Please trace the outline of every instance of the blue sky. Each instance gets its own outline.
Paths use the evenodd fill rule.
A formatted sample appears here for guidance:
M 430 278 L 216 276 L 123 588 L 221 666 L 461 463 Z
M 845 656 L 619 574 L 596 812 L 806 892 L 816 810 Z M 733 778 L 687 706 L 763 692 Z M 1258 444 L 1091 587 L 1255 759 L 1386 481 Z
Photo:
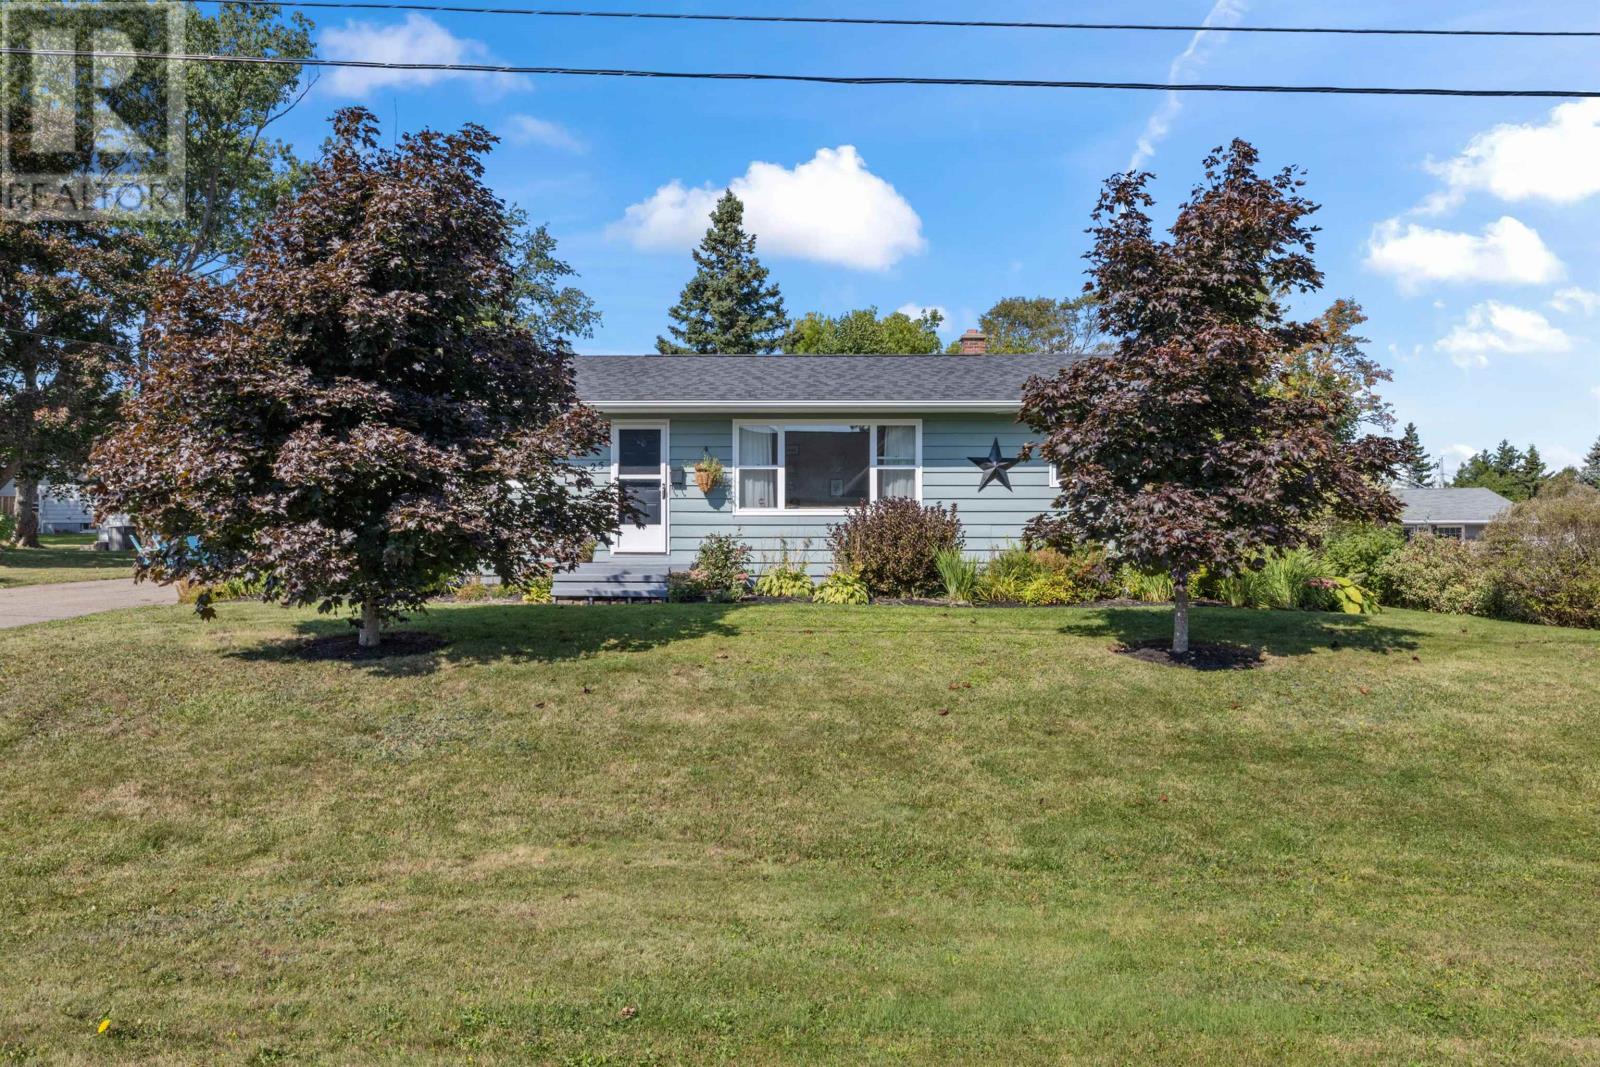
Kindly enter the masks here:
M 1553 466 L 1575 461 L 1600 431 L 1600 100 L 1560 108 L 1561 101 L 1228 95 L 905 87 L 877 88 L 573 78 L 443 77 L 329 70 L 281 129 L 305 155 L 315 152 L 334 108 L 360 102 L 403 130 L 479 122 L 506 140 L 489 165 L 493 187 L 549 225 L 606 319 L 583 353 L 648 352 L 688 272 L 708 199 L 731 182 L 746 198 L 761 252 L 794 312 L 938 305 L 953 336 L 1003 295 L 1076 295 L 1083 282 L 1084 229 L 1101 181 L 1136 161 L 1157 174 L 1158 218 L 1166 218 L 1196 178 L 1206 149 L 1239 135 L 1255 143 L 1271 166 L 1295 163 L 1309 171 L 1308 195 L 1323 204 L 1317 257 L 1328 283 L 1305 312 L 1347 295 L 1365 306 L 1372 351 L 1395 373 L 1385 395 L 1449 464 L 1504 437 L 1537 445 Z M 1101 33 L 764 26 L 315 11 L 323 56 L 609 67 L 1124 80 L 1598 88 L 1593 40 L 1496 40 Z M 1589 2 L 1381 2 L 1309 3 L 1260 0 L 1072 0 L 674 1 L 635 0 L 634 8 L 853 15 L 1262 23 L 1600 29 L 1600 12 Z

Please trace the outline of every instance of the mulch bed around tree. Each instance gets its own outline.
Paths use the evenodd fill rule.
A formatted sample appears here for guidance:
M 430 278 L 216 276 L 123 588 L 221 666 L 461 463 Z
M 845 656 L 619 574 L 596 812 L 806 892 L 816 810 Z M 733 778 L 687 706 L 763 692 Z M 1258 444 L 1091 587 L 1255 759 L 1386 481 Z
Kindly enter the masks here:
M 364 648 L 359 646 L 357 637 L 353 630 L 347 634 L 328 635 L 287 643 L 280 647 L 283 657 L 309 661 L 342 661 L 359 662 L 432 653 L 450 642 L 441 634 L 417 631 L 401 631 L 384 633 L 378 648 Z
M 1261 650 L 1253 647 L 1218 643 L 1191 643 L 1190 650 L 1183 654 L 1173 654 L 1170 650 L 1170 638 L 1159 639 L 1111 646 L 1111 651 L 1150 663 L 1206 671 L 1255 669 L 1265 664 Z

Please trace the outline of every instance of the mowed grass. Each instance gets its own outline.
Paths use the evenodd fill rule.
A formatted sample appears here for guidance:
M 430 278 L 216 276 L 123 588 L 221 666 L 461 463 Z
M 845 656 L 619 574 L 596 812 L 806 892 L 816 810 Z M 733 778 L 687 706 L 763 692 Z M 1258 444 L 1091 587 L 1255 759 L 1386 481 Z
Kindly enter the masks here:
M 94 534 L 80 535 L 40 535 L 41 549 L 0 548 L 0 589 L 35 585 L 131 577 L 133 573 L 134 552 L 96 552 L 89 548 L 95 541 Z
M 1113 654 L 1108 645 L 1166 631 L 1160 609 L 983 610 L 785 606 L 539 607 L 501 604 L 441 606 L 410 624 L 453 639 L 442 652 L 360 664 L 296 660 L 283 643 L 344 624 L 258 605 L 228 604 L 210 625 L 179 608 L 149 608 L 0 634 L 0 1060 L 142 1063 L 968 1063 L 1595 1062 L 1600 1043 L 1600 634 L 1395 611 L 1377 618 L 1199 609 L 1195 637 L 1262 644 L 1269 663 L 1256 671 L 1194 674 Z

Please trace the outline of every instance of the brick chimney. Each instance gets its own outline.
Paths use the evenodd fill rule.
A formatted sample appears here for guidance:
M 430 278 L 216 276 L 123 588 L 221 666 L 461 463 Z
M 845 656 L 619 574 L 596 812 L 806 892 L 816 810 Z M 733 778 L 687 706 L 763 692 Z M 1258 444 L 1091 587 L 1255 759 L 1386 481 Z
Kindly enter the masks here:
M 985 354 L 987 349 L 987 339 L 984 333 L 976 329 L 967 329 L 959 339 L 960 353 L 964 355 L 978 355 Z

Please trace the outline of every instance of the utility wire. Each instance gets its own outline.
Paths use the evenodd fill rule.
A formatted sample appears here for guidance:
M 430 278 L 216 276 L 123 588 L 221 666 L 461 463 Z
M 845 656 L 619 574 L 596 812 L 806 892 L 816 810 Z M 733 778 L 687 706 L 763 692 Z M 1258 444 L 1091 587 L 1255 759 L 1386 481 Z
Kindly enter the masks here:
M 0 47 L 0 55 L 20 55 L 218 63 L 252 65 L 297 66 L 441 72 L 693 80 L 771 82 L 875 86 L 892 85 L 1233 93 L 1490 98 L 1542 98 L 1579 99 L 1600 98 L 1600 89 L 1525 89 L 1189 83 L 998 78 L 827 75 L 741 72 L 667 71 L 638 69 L 425 62 L 400 62 L 312 57 L 300 58 L 214 54 L 175 54 L 135 51 L 102 51 L 11 47 Z
M 413 2 L 341 2 L 337 0 L 230 0 L 235 3 L 309 9 L 384 10 L 624 20 L 905 27 L 1096 31 L 1210 32 L 1273 34 L 1326 34 L 1345 35 L 1513 38 L 1600 38 L 1600 30 L 1374 28 L 1314 26 L 1237 26 L 1194 24 L 1018 21 L 690 13 L 494 7 Z

